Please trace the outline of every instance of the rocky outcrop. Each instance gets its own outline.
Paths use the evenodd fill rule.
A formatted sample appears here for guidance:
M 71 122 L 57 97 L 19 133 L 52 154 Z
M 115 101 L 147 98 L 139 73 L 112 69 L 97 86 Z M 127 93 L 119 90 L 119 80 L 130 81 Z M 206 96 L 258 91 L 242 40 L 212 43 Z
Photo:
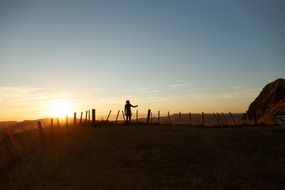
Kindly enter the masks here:
M 276 122 L 276 120 L 275 116 L 282 113 L 285 113 L 285 79 L 280 78 L 266 85 L 261 92 L 257 98 L 251 103 L 245 116 L 246 117 L 251 120 L 257 119 L 255 120 L 261 123 L 269 123 Z

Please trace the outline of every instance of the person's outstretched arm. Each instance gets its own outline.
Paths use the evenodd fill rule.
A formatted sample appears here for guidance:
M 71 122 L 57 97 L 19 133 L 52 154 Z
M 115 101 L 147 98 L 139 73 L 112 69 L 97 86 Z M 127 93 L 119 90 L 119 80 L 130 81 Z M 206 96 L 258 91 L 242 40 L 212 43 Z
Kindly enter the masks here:
M 136 107 L 138 107 L 138 105 L 134 105 L 136 106 L 130 105 L 135 108 Z

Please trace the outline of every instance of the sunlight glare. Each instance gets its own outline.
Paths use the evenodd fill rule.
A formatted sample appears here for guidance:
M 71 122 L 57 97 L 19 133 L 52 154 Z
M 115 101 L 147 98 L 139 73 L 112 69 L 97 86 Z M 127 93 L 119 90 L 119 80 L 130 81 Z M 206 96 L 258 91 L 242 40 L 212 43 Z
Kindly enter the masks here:
M 73 109 L 72 103 L 66 100 L 57 100 L 59 101 L 55 101 L 50 104 L 50 112 L 52 117 L 58 117 L 62 118 L 69 114 L 70 113 L 72 113 Z

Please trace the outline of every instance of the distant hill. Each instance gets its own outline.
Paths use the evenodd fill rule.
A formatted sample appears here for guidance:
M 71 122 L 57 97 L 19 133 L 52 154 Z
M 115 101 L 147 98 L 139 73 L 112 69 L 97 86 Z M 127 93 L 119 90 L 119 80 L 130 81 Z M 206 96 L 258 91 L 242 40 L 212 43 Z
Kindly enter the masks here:
M 259 122 L 263 122 L 267 123 L 276 122 L 276 120 L 275 116 L 277 115 L 285 112 L 285 79 L 280 78 L 266 85 L 262 90 L 256 99 L 251 103 L 245 116 L 246 117 L 253 120 L 255 114 Z
M 0 122 L 0 140 L 6 130 L 6 128 L 13 129 L 11 130 L 18 131 L 29 130 L 35 128 L 37 128 L 37 121 L 41 121 L 42 125 L 45 127 L 50 125 L 50 118 L 43 118 L 45 119 L 33 120 L 25 120 L 20 122 L 14 121 L 6 121 Z
M 4 127 L 14 125 L 18 123 L 15 121 L 1 121 L 0 123 L 0 127 Z

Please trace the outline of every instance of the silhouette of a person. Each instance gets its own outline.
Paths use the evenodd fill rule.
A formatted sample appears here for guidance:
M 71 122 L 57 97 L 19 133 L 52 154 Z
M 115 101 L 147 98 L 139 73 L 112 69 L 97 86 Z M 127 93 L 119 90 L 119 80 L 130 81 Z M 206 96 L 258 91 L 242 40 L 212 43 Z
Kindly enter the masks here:
M 138 107 L 138 105 L 133 106 L 130 102 L 131 101 L 127 100 L 125 105 L 125 109 L 126 121 L 126 125 L 129 125 L 131 121 L 131 117 L 132 115 L 131 111 L 131 107 Z

